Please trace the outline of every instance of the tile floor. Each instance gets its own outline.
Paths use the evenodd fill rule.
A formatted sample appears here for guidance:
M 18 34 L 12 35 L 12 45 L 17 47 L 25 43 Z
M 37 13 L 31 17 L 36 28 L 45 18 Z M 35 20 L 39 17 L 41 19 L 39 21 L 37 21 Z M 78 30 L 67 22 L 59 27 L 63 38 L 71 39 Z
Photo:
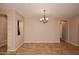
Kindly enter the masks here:
M 6 47 L 5 49 L 6 45 L 0 48 L 0 50 L 1 52 L 2 51 L 1 53 L 0 51 L 0 54 L 1 55 L 79 55 L 79 47 L 76 47 L 72 45 L 62 41 L 61 43 L 26 43 L 21 46 L 21 47 L 16 50 L 18 51 L 12 52 L 6 52 Z M 5 51 L 3 52 L 3 49 Z
M 70 44 L 63 42 L 59 43 L 27 43 L 23 44 L 16 52 L 16 55 L 79 55 L 79 47 L 76 47 Z

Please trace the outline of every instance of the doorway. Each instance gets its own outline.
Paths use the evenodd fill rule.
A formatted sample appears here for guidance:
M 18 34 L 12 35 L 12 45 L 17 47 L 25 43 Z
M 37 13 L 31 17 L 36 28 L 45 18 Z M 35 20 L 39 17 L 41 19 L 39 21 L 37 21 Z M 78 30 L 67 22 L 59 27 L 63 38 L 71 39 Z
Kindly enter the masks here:
M 7 16 L 5 15 L 0 15 L 0 52 L 7 52 Z
M 68 21 L 66 20 L 62 20 L 60 21 L 61 31 L 61 39 L 59 40 L 64 41 L 66 42 L 68 39 Z

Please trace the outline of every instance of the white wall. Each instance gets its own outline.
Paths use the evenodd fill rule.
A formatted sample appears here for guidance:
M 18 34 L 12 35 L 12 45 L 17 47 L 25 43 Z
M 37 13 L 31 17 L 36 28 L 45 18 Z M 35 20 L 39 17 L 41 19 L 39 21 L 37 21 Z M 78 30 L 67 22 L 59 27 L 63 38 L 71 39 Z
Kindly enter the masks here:
M 48 23 L 44 24 L 41 22 L 40 22 L 39 18 L 33 18 L 27 17 L 29 18 L 25 18 L 24 21 L 24 42 L 27 43 L 59 43 L 60 41 L 60 29 L 59 20 L 57 19 L 49 18 L 49 19 Z
M 76 21 L 75 18 L 73 18 L 69 20 L 69 41 L 68 42 L 72 44 L 76 45 L 77 41 L 76 32 L 77 32 L 76 28 L 77 29 L 76 25 Z
M 18 38 L 17 33 L 17 19 L 20 18 L 22 19 L 21 16 L 18 15 L 15 11 L 16 10 L 1 10 L 0 13 L 1 14 L 7 15 L 7 28 L 8 26 L 7 30 L 8 34 L 7 32 L 7 42 L 8 48 L 7 46 L 9 52 L 10 51 L 15 51 L 21 44 L 22 46 L 23 41 L 22 36 L 19 36 Z
M 15 17 L 16 21 L 15 19 L 16 27 L 15 25 L 16 29 L 15 36 L 16 34 L 15 46 L 16 48 L 15 49 L 19 48 L 24 42 L 23 37 L 23 18 L 19 13 L 15 12 Z M 17 27 L 18 29 L 17 24 L 18 20 L 21 21 L 20 26 L 20 31 L 21 29 L 20 35 L 17 35 Z
M 78 39 L 79 41 L 78 36 L 78 30 L 79 32 L 78 26 L 79 20 L 77 16 L 73 16 L 75 17 L 71 17 L 68 21 L 69 28 L 68 26 L 69 30 L 69 33 L 68 34 L 69 40 L 68 38 L 67 42 L 76 46 L 79 46 L 78 43 Z
M 77 27 L 77 46 L 79 46 L 79 16 L 76 17 Z

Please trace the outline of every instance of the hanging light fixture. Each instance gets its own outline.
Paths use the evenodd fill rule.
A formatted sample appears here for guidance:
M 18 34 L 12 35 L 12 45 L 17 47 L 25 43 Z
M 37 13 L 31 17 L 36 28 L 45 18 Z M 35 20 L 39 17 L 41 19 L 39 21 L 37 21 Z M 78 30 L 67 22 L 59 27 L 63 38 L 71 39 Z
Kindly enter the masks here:
M 44 24 L 48 22 L 48 19 L 45 14 L 46 10 L 45 9 L 43 10 L 44 14 L 43 16 L 40 20 L 40 22 L 43 22 Z

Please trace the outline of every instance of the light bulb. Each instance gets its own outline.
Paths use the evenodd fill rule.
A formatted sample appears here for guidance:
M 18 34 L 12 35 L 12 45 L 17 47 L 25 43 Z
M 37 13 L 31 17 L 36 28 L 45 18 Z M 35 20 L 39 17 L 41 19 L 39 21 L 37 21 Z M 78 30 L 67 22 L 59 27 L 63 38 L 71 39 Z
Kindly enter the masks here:
M 45 19 L 48 20 L 48 18 Z
M 39 20 L 42 21 L 42 18 Z
M 44 20 L 44 17 L 41 19 Z

